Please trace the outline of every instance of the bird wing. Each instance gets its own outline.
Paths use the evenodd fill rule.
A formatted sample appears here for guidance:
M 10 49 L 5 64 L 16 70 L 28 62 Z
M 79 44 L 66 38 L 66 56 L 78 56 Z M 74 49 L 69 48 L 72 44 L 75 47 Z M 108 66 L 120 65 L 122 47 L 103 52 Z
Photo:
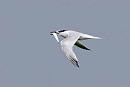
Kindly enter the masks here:
M 78 41 L 74 44 L 78 47 L 86 50 L 90 50 L 90 49 L 86 47 Z
M 73 46 L 79 38 L 80 36 L 80 35 L 73 33 L 75 34 L 71 33 L 67 36 L 69 37 L 67 37 L 63 40 L 61 41 L 61 45 L 62 49 L 66 56 L 72 63 L 74 65 L 78 67 L 79 67 L 78 62 L 78 60 L 75 54 L 72 49 L 73 49 Z

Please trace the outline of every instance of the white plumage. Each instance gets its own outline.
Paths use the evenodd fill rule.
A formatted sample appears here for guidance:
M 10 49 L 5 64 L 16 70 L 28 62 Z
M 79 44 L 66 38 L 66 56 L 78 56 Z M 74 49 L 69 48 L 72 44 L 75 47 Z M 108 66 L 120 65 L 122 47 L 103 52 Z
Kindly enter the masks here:
M 76 45 L 76 46 L 86 50 L 90 50 L 90 49 L 86 47 L 79 42 L 79 40 L 94 39 L 102 39 L 100 37 L 90 36 L 92 35 L 85 34 L 78 32 L 70 30 L 57 30 L 59 31 L 50 32 L 52 36 L 53 34 L 54 36 L 59 43 L 59 40 L 57 35 L 60 35 L 65 38 L 60 42 L 62 49 L 62 50 L 65 54 L 68 59 L 72 62 L 72 64 L 78 67 L 79 67 L 78 60 L 74 52 L 73 51 L 73 46 Z

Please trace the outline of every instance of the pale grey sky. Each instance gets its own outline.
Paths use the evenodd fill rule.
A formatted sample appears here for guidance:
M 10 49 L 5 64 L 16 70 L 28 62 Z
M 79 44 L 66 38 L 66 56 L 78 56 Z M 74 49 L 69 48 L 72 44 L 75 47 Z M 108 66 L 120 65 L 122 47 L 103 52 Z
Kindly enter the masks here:
M 1 0 L 0 3 L 0 87 L 130 87 L 130 0 L 20 0 Z M 70 61 L 66 58 L 61 50 L 60 44 L 58 44 L 54 38 L 48 33 L 51 31 L 58 30 L 61 29 L 68 29 L 77 31 L 85 33 L 103 38 L 102 40 L 88 40 L 81 42 L 93 51 L 87 51 L 74 47 L 74 51 L 78 57 L 80 68 L 73 66 Z

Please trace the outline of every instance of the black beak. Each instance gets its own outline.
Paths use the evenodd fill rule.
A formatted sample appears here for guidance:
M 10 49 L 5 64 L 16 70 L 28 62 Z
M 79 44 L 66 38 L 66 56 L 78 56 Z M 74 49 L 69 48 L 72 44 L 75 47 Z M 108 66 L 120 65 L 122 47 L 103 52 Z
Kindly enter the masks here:
M 53 33 L 60 34 L 56 31 L 52 31 L 51 33 L 50 31 L 50 35 L 53 35 Z
M 51 33 L 50 31 L 50 35 L 54 35 L 52 34 L 57 32 L 56 31 L 52 31 Z

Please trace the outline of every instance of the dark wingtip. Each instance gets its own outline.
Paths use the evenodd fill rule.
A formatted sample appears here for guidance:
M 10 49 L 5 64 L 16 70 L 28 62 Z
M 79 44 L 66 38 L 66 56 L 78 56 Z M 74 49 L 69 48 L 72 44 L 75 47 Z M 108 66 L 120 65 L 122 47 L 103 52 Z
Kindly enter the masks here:
M 78 61 L 76 61 L 76 65 L 79 69 L 80 67 L 78 63 Z
M 90 50 L 92 49 L 87 48 L 83 48 L 86 50 L 92 51 Z
M 92 50 L 90 49 L 86 49 L 90 51 Z
M 79 67 L 81 66 L 77 65 L 78 68 L 81 68 Z

